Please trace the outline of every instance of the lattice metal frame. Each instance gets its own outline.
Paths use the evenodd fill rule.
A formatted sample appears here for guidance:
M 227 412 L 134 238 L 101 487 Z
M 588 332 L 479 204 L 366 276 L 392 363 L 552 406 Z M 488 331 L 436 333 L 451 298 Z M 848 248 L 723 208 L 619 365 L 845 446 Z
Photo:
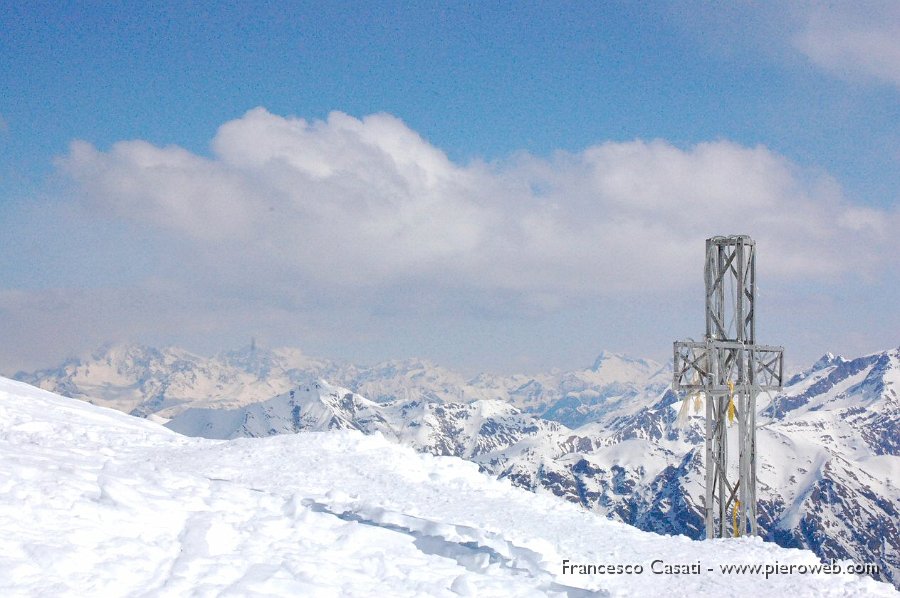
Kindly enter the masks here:
M 748 235 L 712 237 L 706 240 L 706 334 L 704 342 L 684 341 L 674 342 L 674 368 L 673 389 L 677 392 L 704 393 L 706 397 L 706 476 L 705 517 L 707 538 L 741 535 L 756 535 L 756 397 L 760 391 L 780 391 L 783 381 L 783 347 L 755 345 L 755 316 L 756 290 L 755 243 Z M 728 403 L 735 401 L 739 449 L 737 479 L 728 479 Z

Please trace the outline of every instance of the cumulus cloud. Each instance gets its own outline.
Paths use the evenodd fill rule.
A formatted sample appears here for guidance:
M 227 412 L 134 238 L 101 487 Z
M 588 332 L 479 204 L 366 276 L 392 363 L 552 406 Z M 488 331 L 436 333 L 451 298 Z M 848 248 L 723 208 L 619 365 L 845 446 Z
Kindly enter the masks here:
M 900 87 L 900 3 L 890 0 L 869 0 L 825 5 L 816 4 L 807 11 L 805 24 L 794 40 L 796 47 L 818 66 L 847 78 L 867 77 Z
M 838 277 L 876 259 L 889 229 L 885 212 L 850 205 L 829 176 L 803 169 L 763 146 L 747 147 L 719 140 L 681 149 L 661 140 L 601 144 L 577 153 L 561 152 L 547 158 L 523 154 L 492 163 L 457 164 L 394 116 L 378 114 L 359 119 L 335 111 L 324 122 L 282 117 L 258 108 L 222 126 L 212 142 L 212 157 L 199 156 L 177 147 L 157 147 L 142 141 L 120 142 L 103 152 L 80 140 L 60 162 L 95 210 L 167 230 L 192 242 L 204 267 L 219 283 L 278 288 L 302 302 L 303 288 L 316 287 L 320 293 L 386 288 L 410 288 L 409 296 L 457 297 L 468 292 L 515 297 L 523 309 L 555 309 L 570 299 L 621 293 L 663 292 L 683 284 L 685 277 L 697 277 L 703 239 L 714 234 L 749 233 L 760 242 L 767 277 Z

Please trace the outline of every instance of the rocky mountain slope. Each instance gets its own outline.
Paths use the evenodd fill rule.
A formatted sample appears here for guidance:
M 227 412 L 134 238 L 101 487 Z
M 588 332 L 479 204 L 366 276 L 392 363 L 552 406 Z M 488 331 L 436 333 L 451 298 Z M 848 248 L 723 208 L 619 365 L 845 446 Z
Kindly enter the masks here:
M 900 454 L 896 448 L 900 435 L 900 349 L 849 360 L 827 355 L 808 370 L 794 377 L 777 397 L 760 396 L 758 442 L 759 517 L 762 536 L 786 546 L 808 547 L 824 558 L 852 558 L 862 563 L 878 563 L 882 577 L 900 586 Z M 508 473 L 519 484 L 537 491 L 548 490 L 642 529 L 668 533 L 682 533 L 699 539 L 703 534 L 703 416 L 693 416 L 684 430 L 673 425 L 680 403 L 674 395 L 667 395 L 608 429 L 589 424 L 574 432 L 590 439 L 593 449 L 550 460 L 517 460 Z

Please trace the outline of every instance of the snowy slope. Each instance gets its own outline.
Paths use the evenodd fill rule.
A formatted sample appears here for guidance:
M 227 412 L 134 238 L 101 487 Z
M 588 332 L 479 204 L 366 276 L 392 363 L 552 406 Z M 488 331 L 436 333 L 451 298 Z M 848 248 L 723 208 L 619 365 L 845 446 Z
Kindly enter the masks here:
M 374 433 L 429 453 L 465 457 L 484 470 L 535 492 L 556 495 L 641 529 L 702 537 L 703 453 L 702 417 L 694 417 L 689 428 L 676 432 L 672 426 L 680 401 L 669 389 L 671 367 L 609 353 L 601 354 L 591 368 L 531 376 L 480 376 L 470 380 L 421 360 L 392 361 L 367 368 L 308 359 L 297 351 L 248 349 L 207 359 L 195 357 L 162 362 L 152 354 L 178 351 L 113 347 L 71 366 L 21 376 L 41 386 L 84 398 L 84 388 L 101 389 L 114 405 L 116 396 L 163 387 L 169 392 L 148 393 L 135 414 L 153 413 L 175 417 L 168 426 L 187 434 L 216 438 L 258 437 L 303 430 L 352 429 Z M 880 564 L 883 577 L 900 586 L 900 429 L 900 349 L 847 360 L 830 354 L 792 379 L 774 402 L 760 396 L 759 519 L 765 538 L 787 546 L 808 547 L 824 558 L 847 558 Z M 335 383 L 312 393 L 309 386 L 322 376 Z M 542 417 L 584 424 L 573 430 Z M 271 386 L 280 390 L 276 394 L 253 393 Z
M 334 429 L 355 429 L 368 433 L 376 432 L 427 453 L 464 457 L 478 464 L 483 470 L 529 490 L 565 498 L 604 515 L 649 531 L 703 538 L 704 465 L 702 416 L 695 416 L 683 431 L 672 427 L 680 402 L 671 392 L 664 392 L 655 403 L 631 406 L 631 416 L 621 409 L 611 428 L 595 423 L 574 430 L 517 410 L 505 402 L 485 400 L 463 403 L 416 400 L 376 403 L 322 380 L 264 402 L 233 410 L 187 410 L 167 425 L 182 433 L 219 439 Z M 900 371 L 900 350 L 847 361 L 829 356 L 795 378 L 775 401 L 760 396 L 759 463 L 759 519 L 762 536 L 781 545 L 812 548 L 821 558 L 848 558 L 881 566 L 881 578 L 900 583 L 900 462 L 896 449 L 899 418 L 895 385 Z
M 816 565 L 813 553 L 784 549 L 756 540 L 695 542 L 682 537 L 665 538 L 601 519 L 570 504 L 530 494 L 480 474 L 475 466 L 458 459 L 425 455 L 375 436 L 343 431 L 224 441 L 187 438 L 148 422 L 43 391 L 0 378 L 0 594 L 6 596 L 204 596 L 227 595 L 305 596 L 434 596 L 649 595 L 688 596 L 739 593 L 804 596 L 896 596 L 891 586 L 849 574 L 722 574 L 721 565 Z M 592 575 L 562 572 L 562 563 L 641 565 L 643 573 Z M 649 570 L 654 562 L 700 564 L 699 574 L 654 574 Z

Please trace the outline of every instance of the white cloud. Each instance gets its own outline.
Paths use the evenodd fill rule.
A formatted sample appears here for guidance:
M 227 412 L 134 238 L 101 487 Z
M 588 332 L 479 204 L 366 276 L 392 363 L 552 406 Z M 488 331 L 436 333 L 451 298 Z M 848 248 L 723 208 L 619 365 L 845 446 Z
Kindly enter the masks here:
M 846 78 L 869 77 L 900 87 L 900 3 L 893 0 L 877 0 L 844 3 L 814 4 L 807 12 L 805 25 L 794 39 L 795 46 L 817 65 Z
M 82 188 L 89 200 L 100 210 L 110 210 L 118 216 L 175 229 L 204 240 L 213 241 L 244 235 L 251 230 L 248 226 L 254 207 L 261 202 L 251 181 L 217 161 L 207 160 L 178 147 L 159 148 L 143 141 L 117 142 L 108 153 L 102 153 L 86 142 L 76 141 L 71 144 L 69 155 L 60 162 L 65 170 Z
M 822 316 L 800 308 L 820 293 L 848 293 L 862 280 L 888 281 L 900 266 L 891 234 L 900 223 L 899 213 L 849 203 L 831 176 L 799 166 L 763 146 L 745 147 L 722 139 L 682 149 L 662 140 L 599 144 L 577 153 L 559 152 L 547 158 L 522 153 L 493 163 L 457 164 L 393 116 L 381 114 L 359 119 L 335 112 L 322 122 L 285 118 L 257 109 L 220 127 L 209 157 L 138 141 L 121 142 L 104 151 L 79 141 L 59 163 L 79 189 L 84 210 L 41 207 L 42 218 L 70 223 L 29 232 L 36 238 L 96 227 L 54 250 L 71 276 L 54 288 L 0 291 L 0 320 L 10 339 L 0 364 L 46 363 L 53 350 L 68 353 L 108 339 L 136 339 L 214 349 L 246 341 L 250 336 L 302 347 L 311 353 L 367 360 L 413 354 L 450 356 L 477 370 L 504 362 L 505 353 L 553 351 L 589 361 L 591 352 L 605 347 L 664 357 L 669 342 L 701 326 L 703 239 L 716 234 L 748 233 L 758 241 L 763 319 L 774 326 L 785 313 L 771 342 L 789 342 L 784 330 L 819 330 Z
M 212 144 L 214 157 L 204 158 L 177 147 L 159 148 L 142 141 L 120 142 L 104 153 L 83 142 L 75 142 L 61 163 L 97 210 L 183 234 L 199 248 L 193 259 L 202 259 L 223 284 L 275 284 L 275 277 L 333 289 L 370 289 L 405 282 L 438 293 L 451 289 L 519 294 L 524 304 L 558 305 L 561 297 L 584 297 L 623 292 L 663 291 L 696 274 L 703 239 L 714 234 L 748 233 L 755 237 L 766 260 L 765 276 L 838 276 L 877 256 L 887 232 L 885 213 L 848 204 L 833 179 L 805 171 L 762 146 L 748 148 L 726 141 L 708 142 L 683 150 L 661 140 L 601 144 L 576 154 L 559 153 L 548 159 L 522 154 L 498 163 L 457 165 L 396 118 L 381 113 L 359 120 L 336 111 L 324 122 L 282 117 L 258 108 L 222 126 Z

